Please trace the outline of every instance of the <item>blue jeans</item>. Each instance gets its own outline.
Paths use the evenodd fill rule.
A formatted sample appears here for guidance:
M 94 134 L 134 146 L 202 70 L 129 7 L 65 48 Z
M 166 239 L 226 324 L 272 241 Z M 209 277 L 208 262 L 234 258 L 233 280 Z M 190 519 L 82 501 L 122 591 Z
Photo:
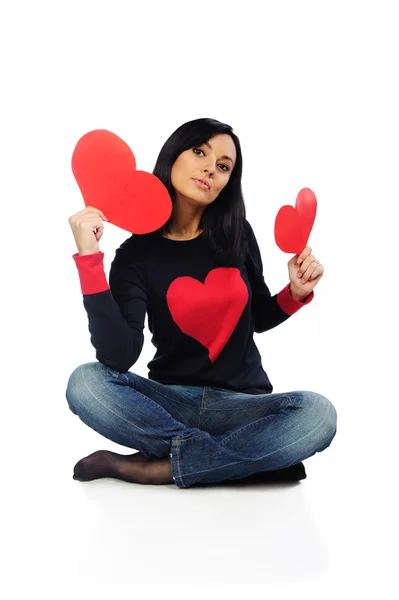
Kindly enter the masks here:
M 97 361 L 78 366 L 69 377 L 66 396 L 70 409 L 87 425 L 105 437 L 121 445 L 138 450 L 147 458 L 158 459 L 170 456 L 174 482 L 180 488 L 186 488 L 198 483 L 214 483 L 230 479 L 240 479 L 257 472 L 282 469 L 298 463 L 329 446 L 336 433 L 337 414 L 333 404 L 322 395 L 308 391 L 300 391 L 254 395 L 213 387 L 166 385 L 129 372 L 119 373 Z

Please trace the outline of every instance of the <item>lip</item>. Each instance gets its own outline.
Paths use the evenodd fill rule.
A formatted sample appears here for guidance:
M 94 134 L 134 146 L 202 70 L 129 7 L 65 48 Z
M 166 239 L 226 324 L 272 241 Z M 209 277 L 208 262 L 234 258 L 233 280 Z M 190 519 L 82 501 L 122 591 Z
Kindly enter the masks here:
M 210 184 L 206 181 L 202 179 L 197 178 L 193 178 L 193 181 L 198 184 L 197 185 L 203 189 L 205 189 L 209 190 L 210 188 Z

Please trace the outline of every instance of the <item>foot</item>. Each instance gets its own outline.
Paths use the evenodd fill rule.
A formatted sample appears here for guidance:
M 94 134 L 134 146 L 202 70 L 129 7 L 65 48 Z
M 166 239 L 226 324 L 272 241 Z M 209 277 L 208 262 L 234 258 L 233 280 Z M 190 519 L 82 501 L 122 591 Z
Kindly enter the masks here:
M 101 478 L 108 477 L 114 478 L 134 483 L 149 484 L 160 484 L 173 483 L 172 469 L 169 457 L 161 459 L 152 460 L 147 458 L 139 452 L 131 455 L 122 455 L 112 452 L 104 450 L 100 450 L 82 459 L 75 465 L 74 470 L 73 479 L 80 481 L 88 481 Z
M 294 482 L 302 480 L 307 477 L 304 465 L 301 462 L 286 468 L 272 471 L 258 472 L 244 478 L 240 479 L 228 480 L 222 483 L 238 484 L 243 483 L 248 483 L 252 482 L 265 483 Z

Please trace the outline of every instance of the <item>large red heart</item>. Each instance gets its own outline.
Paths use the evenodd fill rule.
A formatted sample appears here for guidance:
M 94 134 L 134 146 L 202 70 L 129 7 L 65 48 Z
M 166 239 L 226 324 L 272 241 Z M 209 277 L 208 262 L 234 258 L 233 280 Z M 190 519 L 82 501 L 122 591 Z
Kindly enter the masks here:
M 282 251 L 289 253 L 300 254 L 306 246 L 314 223 L 317 207 L 317 200 L 313 191 L 308 188 L 303 188 L 298 194 L 295 207 L 287 205 L 281 207 L 276 217 L 274 232 L 276 243 Z
M 155 176 L 149 173 L 136 170 L 136 161 L 133 153 L 129 146 L 118 136 L 106 130 L 94 130 L 86 134 L 78 141 L 72 156 L 72 170 L 80 189 L 86 206 L 91 206 L 102 211 L 111 223 L 131 233 L 144 234 L 156 230 L 166 223 L 172 213 L 172 204 L 170 196 L 164 184 Z
M 238 268 L 232 267 L 218 267 L 208 273 L 203 284 L 199 281 L 188 276 L 179 277 L 172 282 L 168 289 L 166 296 L 167 302 L 172 318 L 183 333 L 195 339 L 207 348 L 211 362 L 215 361 L 231 336 L 248 302 L 248 290 Z

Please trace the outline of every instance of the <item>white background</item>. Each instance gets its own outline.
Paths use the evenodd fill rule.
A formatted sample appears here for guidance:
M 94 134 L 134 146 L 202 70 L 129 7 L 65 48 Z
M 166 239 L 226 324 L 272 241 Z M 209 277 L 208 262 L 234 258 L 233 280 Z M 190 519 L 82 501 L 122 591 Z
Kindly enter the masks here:
M 1 128 L 2 382 L 2 534 L 5 598 L 91 598 L 148 597 L 156 588 L 163 597 L 204 594 L 212 598 L 224 593 L 273 594 L 273 598 L 332 598 L 367 593 L 388 599 L 397 597 L 397 470 L 398 390 L 396 383 L 398 319 L 397 250 L 398 160 L 398 23 L 396 2 L 315 1 L 267 2 L 168 1 L 164 2 L 70 1 L 1 3 L 0 15 L 1 91 Z M 181 490 L 174 486 L 141 486 L 106 479 L 84 484 L 72 480 L 73 464 L 82 457 L 100 448 L 129 453 L 83 425 L 69 410 L 64 396 L 68 377 L 77 365 L 94 360 L 73 254 L 77 251 L 67 218 L 85 207 L 69 163 L 75 144 L 85 132 L 102 127 L 119 135 L 133 148 L 139 170 L 152 171 L 162 144 L 180 124 L 199 117 L 211 117 L 231 124 L 241 141 L 244 161 L 243 186 L 247 212 L 261 248 L 265 278 L 273 294 L 288 283 L 287 256 L 276 246 L 273 233 L 275 215 L 282 204 L 294 204 L 299 189 L 310 186 L 318 198 L 318 213 L 308 244 L 326 269 L 312 303 L 276 329 L 255 337 L 275 391 L 310 389 L 328 396 L 338 410 L 338 433 L 330 448 L 305 462 L 308 478 L 299 485 L 240 489 L 216 488 Z M 116 249 L 130 234 L 107 223 L 100 247 L 105 254 L 106 276 Z M 132 370 L 147 377 L 147 364 L 155 352 L 148 329 L 142 355 Z

